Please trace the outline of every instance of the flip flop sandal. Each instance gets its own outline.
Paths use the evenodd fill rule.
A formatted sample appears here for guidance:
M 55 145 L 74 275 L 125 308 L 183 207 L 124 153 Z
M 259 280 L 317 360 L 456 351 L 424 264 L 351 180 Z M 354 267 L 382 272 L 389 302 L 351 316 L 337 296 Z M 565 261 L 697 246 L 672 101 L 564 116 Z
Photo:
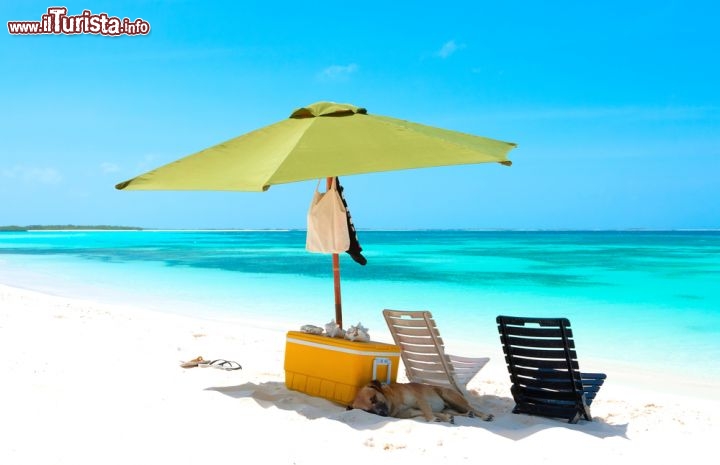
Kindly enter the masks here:
M 205 363 L 207 363 L 207 361 L 203 359 L 202 355 L 197 357 L 197 358 L 184 362 L 183 362 L 179 365 L 184 368 L 190 368 L 200 366 Z
M 199 365 L 205 367 L 211 367 L 229 371 L 241 369 L 242 368 L 240 364 L 236 362 L 222 359 L 219 359 Z

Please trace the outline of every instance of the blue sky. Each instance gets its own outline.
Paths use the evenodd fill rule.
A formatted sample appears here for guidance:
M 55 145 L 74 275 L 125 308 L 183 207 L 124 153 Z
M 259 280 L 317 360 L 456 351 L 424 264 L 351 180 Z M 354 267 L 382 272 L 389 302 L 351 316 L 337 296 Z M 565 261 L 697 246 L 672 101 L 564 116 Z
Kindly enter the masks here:
M 285 118 L 297 107 L 324 100 L 356 104 L 374 113 L 518 143 L 511 168 L 487 164 L 352 176 L 342 179 L 357 228 L 528 228 L 533 229 L 720 228 L 720 36 L 717 32 L 720 4 L 712 1 L 619 2 L 378 2 L 114 1 L 8 1 L 0 4 L 3 31 L 0 35 L 0 225 L 55 224 L 105 224 L 165 228 L 303 228 L 315 182 L 275 186 L 265 193 L 116 191 L 115 184 L 168 162 Z M 19 36 L 8 33 L 6 21 L 39 20 L 49 7 L 61 5 L 73 16 L 86 11 L 148 21 L 152 30 L 147 36 L 53 35 Z

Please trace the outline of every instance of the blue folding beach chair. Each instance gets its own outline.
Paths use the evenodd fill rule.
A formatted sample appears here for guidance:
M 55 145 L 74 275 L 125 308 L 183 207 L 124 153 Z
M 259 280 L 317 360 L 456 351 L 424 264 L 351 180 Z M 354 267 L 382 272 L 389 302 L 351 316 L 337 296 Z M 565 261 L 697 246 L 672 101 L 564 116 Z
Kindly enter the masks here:
M 512 384 L 511 392 L 516 404 L 512 412 L 543 416 L 567 418 L 570 423 L 577 423 L 581 417 L 591 422 L 590 406 L 607 376 L 602 373 L 582 373 L 579 368 L 572 331 L 569 320 L 565 318 L 529 318 L 505 316 L 498 316 L 496 320 L 505 357 Z

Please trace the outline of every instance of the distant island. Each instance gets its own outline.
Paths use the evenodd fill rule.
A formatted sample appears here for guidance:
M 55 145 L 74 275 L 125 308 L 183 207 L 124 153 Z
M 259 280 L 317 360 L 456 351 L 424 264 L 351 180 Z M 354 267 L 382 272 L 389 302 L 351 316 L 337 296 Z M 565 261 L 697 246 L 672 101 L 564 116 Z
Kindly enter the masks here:
M 11 225 L 13 226 L 0 226 L 0 231 L 11 232 L 21 232 L 35 230 L 33 231 L 42 230 L 131 230 L 138 231 L 143 230 L 143 228 L 137 227 L 115 226 L 105 225 L 94 225 L 90 226 L 84 225 L 39 225 L 17 226 Z

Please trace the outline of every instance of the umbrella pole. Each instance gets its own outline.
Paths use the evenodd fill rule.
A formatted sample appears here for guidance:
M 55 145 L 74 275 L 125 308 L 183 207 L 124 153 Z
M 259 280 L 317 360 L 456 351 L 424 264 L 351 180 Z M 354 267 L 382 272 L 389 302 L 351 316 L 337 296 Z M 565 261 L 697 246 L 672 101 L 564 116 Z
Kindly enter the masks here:
M 342 329 L 342 306 L 341 299 L 340 282 L 339 259 L 339 254 L 332 254 L 333 271 L 334 279 L 335 308 L 335 320 L 338 326 Z
M 332 262 L 334 282 L 335 310 L 335 321 L 341 330 L 343 326 L 342 319 L 342 304 L 341 299 L 340 276 L 340 265 L 339 254 L 332 254 Z M 328 177 L 326 181 L 328 190 L 331 188 L 333 177 Z

